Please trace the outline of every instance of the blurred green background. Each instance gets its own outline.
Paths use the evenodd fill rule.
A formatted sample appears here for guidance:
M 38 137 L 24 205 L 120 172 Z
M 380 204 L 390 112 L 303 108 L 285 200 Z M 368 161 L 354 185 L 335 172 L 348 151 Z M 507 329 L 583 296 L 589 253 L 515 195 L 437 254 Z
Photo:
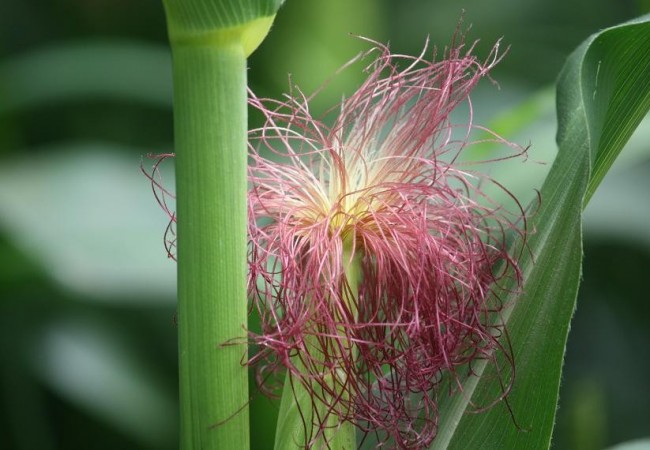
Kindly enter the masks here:
M 139 168 L 143 154 L 172 151 L 171 72 L 162 5 L 156 0 L 2 0 L 0 7 L 0 425 L 3 449 L 173 449 L 177 447 L 176 348 L 174 263 L 166 258 L 162 237 L 166 223 Z M 250 85 L 259 96 L 277 97 L 288 88 L 288 75 L 308 93 L 366 45 L 348 33 L 389 41 L 394 51 L 418 54 L 428 34 L 440 48 L 449 43 L 464 7 L 464 24 L 472 24 L 469 40 L 481 37 L 478 53 L 484 55 L 500 36 L 511 50 L 493 74 L 501 89 L 484 82 L 473 97 L 479 124 L 494 126 L 522 144 L 531 143 L 532 172 L 507 169 L 513 189 L 529 195 L 547 167 L 537 162 L 553 159 L 555 126 L 552 85 L 568 53 L 592 32 L 650 11 L 649 0 L 439 0 L 287 0 L 268 39 L 249 61 Z M 584 279 L 568 345 L 554 449 L 597 450 L 630 439 L 650 436 L 650 298 L 647 285 L 650 272 L 650 126 L 646 119 L 586 211 Z M 252 403 L 252 449 L 271 449 L 276 404 L 255 394 Z M 347 70 L 313 105 L 317 112 L 331 105 L 361 80 L 360 70 Z M 502 115 L 532 96 L 536 99 L 514 117 Z

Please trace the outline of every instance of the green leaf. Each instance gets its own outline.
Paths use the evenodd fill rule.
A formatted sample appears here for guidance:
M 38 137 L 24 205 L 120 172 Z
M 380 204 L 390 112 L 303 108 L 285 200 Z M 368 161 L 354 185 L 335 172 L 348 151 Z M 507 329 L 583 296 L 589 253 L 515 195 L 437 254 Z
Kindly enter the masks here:
M 502 448 L 540 449 L 550 447 L 566 340 L 581 274 L 582 243 L 581 220 L 583 207 L 649 107 L 650 89 L 650 15 L 634 21 L 604 30 L 592 36 L 569 57 L 558 82 L 558 155 L 541 190 L 542 204 L 528 225 L 536 231 L 530 238 L 520 264 L 525 276 L 524 294 L 513 300 L 503 314 L 515 360 L 516 376 L 508 401 L 512 415 L 503 401 L 484 413 L 471 414 L 475 409 L 498 397 L 501 391 L 493 364 L 480 364 L 473 368 L 477 376 L 466 379 L 461 393 L 448 398 L 441 398 L 439 433 L 431 449 Z
M 589 146 L 591 169 L 585 203 L 589 200 L 625 144 L 650 108 L 650 91 L 646 83 L 650 76 L 650 32 L 647 27 L 648 15 L 621 26 L 611 28 L 589 38 L 577 49 L 563 70 L 558 91 L 558 111 L 560 120 L 563 112 L 570 120 L 559 121 L 558 141 L 561 145 L 564 138 L 570 139 L 572 134 L 581 139 Z M 577 123 L 571 115 L 579 116 L 577 120 L 586 122 L 584 128 L 577 132 L 570 128 Z M 580 80 L 573 84 L 573 78 Z
M 302 386 L 298 380 L 292 380 L 288 374 L 282 393 L 280 411 L 278 417 L 274 449 L 278 450 L 285 449 L 296 449 L 304 446 L 304 443 L 310 439 L 309 429 L 308 431 L 305 424 L 310 425 L 313 420 L 313 404 L 309 391 Z

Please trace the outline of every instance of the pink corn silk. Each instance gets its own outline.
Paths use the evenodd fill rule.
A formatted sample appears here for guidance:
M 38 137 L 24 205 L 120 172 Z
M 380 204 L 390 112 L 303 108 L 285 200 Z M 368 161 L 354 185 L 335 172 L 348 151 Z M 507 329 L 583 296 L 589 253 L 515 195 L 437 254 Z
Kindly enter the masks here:
M 320 436 L 330 415 L 355 424 L 380 442 L 407 449 L 427 448 L 437 434 L 439 395 L 462 395 L 462 381 L 472 374 L 472 363 L 483 359 L 495 364 L 499 352 L 509 367 L 496 367 L 503 392 L 488 405 L 475 405 L 477 410 L 493 405 L 507 396 L 514 378 L 514 364 L 505 329 L 499 319 L 503 295 L 521 289 L 521 275 L 516 258 L 507 251 L 506 236 L 513 232 L 525 243 L 527 217 L 515 198 L 516 211 L 508 211 L 488 198 L 480 188 L 491 182 L 511 195 L 496 181 L 470 167 L 524 155 L 527 150 L 473 124 L 470 92 L 501 58 L 498 42 L 483 63 L 462 42 L 446 50 L 441 60 L 425 60 L 426 48 L 419 57 L 391 54 L 387 47 L 372 41 L 374 47 L 354 61 L 375 56 L 367 69 L 368 77 L 358 90 L 338 106 L 339 115 L 331 126 L 311 116 L 308 97 L 294 87 L 284 101 L 257 98 L 251 93 L 249 103 L 266 117 L 263 127 L 249 131 L 248 291 L 252 306 L 261 317 L 261 334 L 251 333 L 251 340 L 260 349 L 248 363 L 256 367 L 259 386 L 266 394 L 277 394 L 286 371 L 323 405 L 325 413 L 315 415 Z M 504 154 L 483 162 L 459 163 L 459 156 L 470 144 L 471 131 L 478 129 L 489 138 L 480 140 L 503 144 Z M 172 194 L 163 188 L 157 165 L 171 154 L 161 156 L 149 175 L 156 198 L 171 220 L 164 239 L 169 256 L 175 257 L 175 214 L 166 204 Z M 344 269 L 354 257 L 361 268 L 358 292 L 352 292 Z M 469 118 L 463 125 L 450 123 L 450 112 L 465 103 Z

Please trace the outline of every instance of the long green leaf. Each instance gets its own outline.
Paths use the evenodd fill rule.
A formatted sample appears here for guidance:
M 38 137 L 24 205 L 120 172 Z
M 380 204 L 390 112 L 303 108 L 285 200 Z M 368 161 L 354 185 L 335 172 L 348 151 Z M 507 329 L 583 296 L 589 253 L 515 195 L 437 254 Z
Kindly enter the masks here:
M 504 401 L 486 412 L 475 414 L 470 413 L 498 396 L 500 389 L 493 365 L 484 364 L 474 368 L 477 375 L 466 380 L 461 393 L 450 398 L 441 398 L 440 431 L 431 449 L 503 448 L 536 449 L 549 448 L 553 428 L 566 340 L 580 279 L 582 251 L 581 220 L 582 209 L 617 155 L 648 110 L 650 93 L 650 16 L 607 29 L 590 37 L 569 57 L 558 82 L 558 155 L 541 191 L 542 205 L 529 224 L 537 231 L 528 242 L 527 253 L 521 262 L 525 277 L 524 294 L 512 301 L 503 315 L 513 349 L 516 371 L 514 387 L 508 399 L 511 415 Z

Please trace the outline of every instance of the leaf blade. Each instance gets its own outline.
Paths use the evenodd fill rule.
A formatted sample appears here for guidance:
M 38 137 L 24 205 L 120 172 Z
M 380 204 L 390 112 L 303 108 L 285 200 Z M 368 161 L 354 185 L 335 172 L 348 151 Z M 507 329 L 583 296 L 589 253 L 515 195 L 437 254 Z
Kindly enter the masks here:
M 482 414 L 468 414 L 472 405 L 498 396 L 498 385 L 483 368 L 477 378 L 467 380 L 464 393 L 441 401 L 440 432 L 430 449 L 479 448 L 549 448 L 552 433 L 564 351 L 581 272 L 582 245 L 581 210 L 650 106 L 650 87 L 643 84 L 649 65 L 644 58 L 639 65 L 639 52 L 620 52 L 625 46 L 636 45 L 650 52 L 650 15 L 635 21 L 607 29 L 590 37 L 570 56 L 558 82 L 558 156 L 542 189 L 542 206 L 531 222 L 537 231 L 531 238 L 527 247 L 533 257 L 528 256 L 521 262 L 525 275 L 525 293 L 504 312 L 503 319 L 507 326 L 518 371 L 515 384 L 508 400 L 516 420 L 523 430 L 517 429 L 502 403 Z M 598 87 L 599 76 L 610 73 L 609 85 Z

